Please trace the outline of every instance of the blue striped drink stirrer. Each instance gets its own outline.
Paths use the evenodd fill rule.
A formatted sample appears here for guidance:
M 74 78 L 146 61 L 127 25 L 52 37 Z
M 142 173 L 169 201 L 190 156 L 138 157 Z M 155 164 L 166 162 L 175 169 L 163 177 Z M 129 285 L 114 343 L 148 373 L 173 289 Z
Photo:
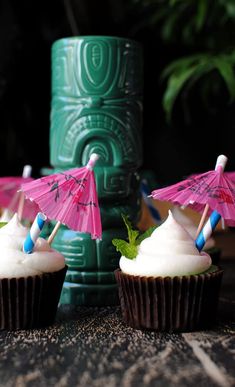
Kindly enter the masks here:
M 198 236 L 195 241 L 195 245 L 200 252 L 203 248 L 206 242 L 211 235 L 214 229 L 215 229 L 221 218 L 221 216 L 218 212 L 214 210 L 211 214 L 209 218 L 205 224 L 202 230 Z
M 39 236 L 47 218 L 43 213 L 39 212 L 36 217 L 33 223 L 25 240 L 23 246 L 23 251 L 28 254 L 32 253 L 33 250 L 37 239 Z

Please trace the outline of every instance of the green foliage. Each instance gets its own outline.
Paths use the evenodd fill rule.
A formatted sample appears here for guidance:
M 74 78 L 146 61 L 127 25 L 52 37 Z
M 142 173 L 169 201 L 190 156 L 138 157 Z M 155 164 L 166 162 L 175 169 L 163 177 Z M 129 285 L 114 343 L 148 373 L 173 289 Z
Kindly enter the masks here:
M 7 224 L 7 222 L 0 222 L 0 228 L 1 228 Z
M 230 36 L 230 44 L 233 44 L 234 39 L 235 4 L 234 0 L 148 0 L 132 0 L 132 4 L 135 10 L 139 12 L 140 18 L 139 29 L 145 25 L 160 33 L 161 37 L 165 43 L 172 43 L 180 40 L 182 45 L 190 45 L 194 46 L 199 41 L 201 46 L 209 48 L 216 48 L 220 44 L 221 49 L 223 47 L 222 42 L 218 37 L 223 35 L 228 39 Z M 213 34 L 204 35 L 204 31 L 213 32 Z M 230 33 L 229 36 L 225 35 L 228 29 Z
M 235 100 L 235 50 L 229 53 L 215 54 L 200 54 L 184 58 L 174 61 L 168 66 L 164 70 L 162 77 L 167 79 L 167 83 L 163 98 L 163 104 L 168 120 L 171 118 L 172 110 L 176 99 L 185 88 L 186 84 L 190 82 L 190 88 L 197 81 L 209 73 L 216 71 L 219 73 L 227 88 L 230 96 L 230 101 Z
M 233 102 L 235 97 L 235 0 L 132 0 L 133 6 L 139 10 L 139 14 L 142 21 L 139 24 L 139 28 L 147 27 L 152 29 L 156 36 L 162 40 L 162 45 L 169 49 L 175 45 L 181 49 L 181 52 L 185 52 L 185 56 L 182 57 L 176 53 L 174 59 L 164 67 L 161 79 L 164 80 L 165 89 L 162 100 L 167 119 L 170 120 L 175 102 L 183 92 L 185 97 L 194 86 L 200 83 L 202 101 L 209 105 L 207 97 L 209 89 L 215 90 L 214 79 L 215 74 L 219 75 L 219 80 L 218 94 L 224 86 L 227 88 L 229 97 L 228 103 Z
M 138 252 L 138 247 L 141 242 L 146 238 L 150 236 L 156 227 L 157 226 L 154 226 L 148 229 L 148 230 L 141 234 L 139 230 L 134 230 L 128 217 L 122 214 L 122 217 L 124 222 L 127 229 L 128 237 L 128 242 L 124 240 L 120 239 L 113 239 L 112 242 L 114 246 L 115 246 L 117 251 L 127 258 L 131 259 L 135 258 Z

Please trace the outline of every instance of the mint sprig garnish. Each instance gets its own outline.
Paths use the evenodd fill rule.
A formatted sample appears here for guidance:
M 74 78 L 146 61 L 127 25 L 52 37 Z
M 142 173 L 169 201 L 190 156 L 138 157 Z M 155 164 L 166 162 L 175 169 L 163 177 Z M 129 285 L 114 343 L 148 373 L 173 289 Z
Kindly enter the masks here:
M 112 242 L 114 246 L 115 246 L 117 251 L 121 253 L 121 255 L 122 255 L 130 259 L 134 259 L 136 256 L 138 251 L 137 246 L 138 245 L 131 244 L 124 240 L 120 239 L 113 239 Z
M 128 241 L 122 239 L 118 239 L 116 238 L 112 240 L 113 245 L 115 246 L 117 251 L 121 253 L 121 255 L 125 256 L 126 258 L 133 259 L 137 256 L 139 244 L 146 238 L 150 236 L 154 230 L 155 230 L 156 226 L 151 227 L 143 233 L 141 234 L 139 230 L 133 229 L 131 222 L 129 220 L 128 216 L 122 214 L 122 217 L 124 222 L 127 229 L 128 237 Z
M 139 235 L 137 240 L 138 244 L 139 245 L 142 241 L 148 237 L 150 237 L 152 233 L 156 228 L 158 226 L 152 226 L 143 233 Z

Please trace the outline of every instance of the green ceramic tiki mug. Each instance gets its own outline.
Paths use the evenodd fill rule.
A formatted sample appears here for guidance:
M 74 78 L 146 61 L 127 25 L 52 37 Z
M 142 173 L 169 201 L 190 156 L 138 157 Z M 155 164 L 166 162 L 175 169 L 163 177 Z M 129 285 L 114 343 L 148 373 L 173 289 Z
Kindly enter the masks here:
M 64 254 L 69 268 L 62 295 L 62 302 L 89 305 L 98 305 L 113 304 L 117 302 L 117 290 L 113 272 L 118 265 L 119 256 L 111 242 L 114 237 L 123 237 L 124 231 L 120 213 L 128 213 L 133 220 L 137 220 L 140 210 L 140 202 L 138 184 L 138 170 L 142 162 L 142 140 L 141 136 L 142 122 L 142 52 L 140 44 L 133 40 L 116 37 L 102 36 L 83 36 L 61 39 L 55 42 L 52 47 L 52 97 L 51 108 L 50 153 L 51 163 L 55 170 L 61 170 L 84 166 L 92 153 L 98 153 L 100 158 L 95 169 L 97 188 L 101 212 L 103 233 L 102 241 L 91 240 L 90 236 L 62 228 L 55 239 L 54 246 Z

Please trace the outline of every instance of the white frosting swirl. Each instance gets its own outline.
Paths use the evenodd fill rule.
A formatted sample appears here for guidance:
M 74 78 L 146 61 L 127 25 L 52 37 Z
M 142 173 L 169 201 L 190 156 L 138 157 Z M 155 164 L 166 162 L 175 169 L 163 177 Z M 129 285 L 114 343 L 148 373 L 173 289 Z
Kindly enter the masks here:
M 182 225 L 189 233 L 192 237 L 194 239 L 195 239 L 197 228 L 193 221 L 187 216 L 185 214 L 179 207 L 174 207 L 172 210 L 173 215 L 176 221 Z M 215 246 L 215 242 L 214 238 L 210 237 L 206 242 L 204 246 L 203 250 L 206 250 L 214 247 Z
M 11 219 L 12 218 L 12 214 L 9 209 L 4 209 L 0 217 L 0 222 L 9 222 Z
M 8 224 L 0 229 L 0 244 L 1 248 L 0 259 L 0 278 L 26 277 L 29 276 L 39 275 L 43 273 L 54 272 L 62 269 L 65 265 L 64 257 L 58 252 L 51 248 L 46 240 L 42 238 L 38 238 L 33 253 L 29 254 L 24 253 L 22 249 L 23 243 L 27 235 L 29 230 L 20 223 L 16 213 Z
M 172 277 L 177 276 L 181 276 L 201 273 L 207 270 L 211 265 L 211 258 L 207 253 L 203 252 L 199 253 L 196 247 L 193 239 L 190 235 L 173 217 L 172 213 L 169 210 L 169 215 L 167 219 L 162 225 L 155 229 L 151 236 L 143 240 L 140 245 L 136 258 L 132 260 L 122 256 L 120 260 L 120 267 L 123 272 L 131 275 Z

